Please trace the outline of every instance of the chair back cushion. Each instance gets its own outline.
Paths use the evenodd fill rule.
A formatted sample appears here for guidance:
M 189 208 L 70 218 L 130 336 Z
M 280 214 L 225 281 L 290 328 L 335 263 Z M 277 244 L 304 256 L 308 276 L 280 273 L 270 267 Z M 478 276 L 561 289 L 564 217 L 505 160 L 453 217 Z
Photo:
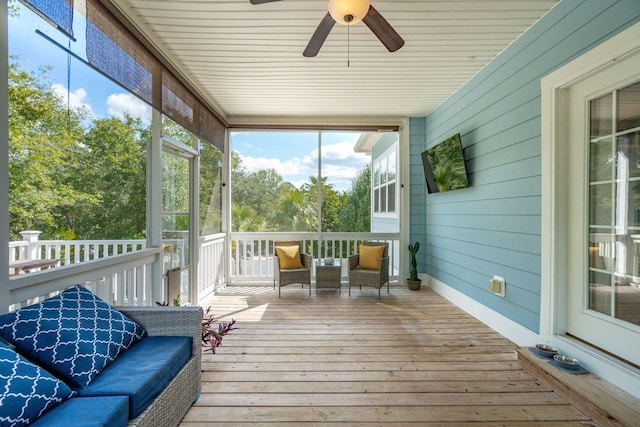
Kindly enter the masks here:
M 75 394 L 67 385 L 43 369 L 27 360 L 1 341 L 0 342 L 0 425 L 22 426 L 30 424 L 46 412 L 52 409 L 71 397 Z
M 145 330 L 135 322 L 81 286 L 74 286 L 57 296 L 36 304 L 0 316 L 0 336 L 15 346 L 21 353 L 25 354 L 57 376 L 80 387 L 87 387 L 95 377 L 121 353 L 146 335 Z
M 367 245 L 361 244 L 358 264 L 358 268 L 364 269 L 375 270 L 379 270 L 380 264 L 380 260 L 382 257 L 385 249 L 385 245 Z
M 290 246 L 275 246 L 276 255 L 279 260 L 279 265 L 280 269 L 291 269 L 304 268 L 301 261 L 299 245 L 292 245 Z

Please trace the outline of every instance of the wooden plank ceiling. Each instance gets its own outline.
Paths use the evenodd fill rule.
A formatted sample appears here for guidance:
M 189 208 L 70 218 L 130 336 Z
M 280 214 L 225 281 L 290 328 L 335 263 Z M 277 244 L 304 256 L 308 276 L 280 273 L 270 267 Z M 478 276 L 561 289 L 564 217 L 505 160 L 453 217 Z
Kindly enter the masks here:
M 327 11 L 328 0 L 285 0 L 254 6 L 247 0 L 112 0 L 177 65 L 231 124 L 267 122 L 275 119 L 302 121 L 309 118 L 349 118 L 353 121 L 379 118 L 384 120 L 427 115 L 474 75 L 556 4 L 558 0 L 373 0 L 372 4 L 405 40 L 405 46 L 390 54 L 363 23 L 350 26 L 335 25 L 317 57 L 305 58 L 302 53 L 315 29 Z

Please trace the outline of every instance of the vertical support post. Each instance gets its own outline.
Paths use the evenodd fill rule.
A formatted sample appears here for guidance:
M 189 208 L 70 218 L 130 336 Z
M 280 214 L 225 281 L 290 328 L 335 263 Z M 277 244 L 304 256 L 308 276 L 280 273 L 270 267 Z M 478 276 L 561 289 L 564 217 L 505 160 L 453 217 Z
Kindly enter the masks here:
M 147 173 L 147 248 L 162 247 L 162 147 L 161 142 L 162 120 L 162 114 L 157 110 L 153 108 L 152 117 L 152 137 L 148 144 Z M 158 255 L 157 260 L 152 264 L 151 271 L 151 296 L 148 301 L 165 301 L 165 287 L 163 277 L 163 269 L 164 251 Z
M 200 139 L 194 135 L 193 138 L 193 144 L 198 154 L 194 157 L 190 159 L 190 198 L 189 247 L 190 252 L 189 263 L 191 266 L 189 273 L 189 302 L 193 305 L 198 305 L 199 301 L 199 295 L 198 288 L 200 279 L 204 279 L 199 276 L 199 267 L 200 261 L 199 257 L 201 249 L 200 240 L 200 216 L 199 212 L 200 198 L 199 192 L 200 188 Z
M 233 257 L 232 255 L 231 226 L 232 217 L 231 212 L 231 170 L 232 166 L 231 164 L 230 141 L 229 129 L 227 128 L 225 132 L 225 138 L 223 160 L 223 169 L 222 184 L 223 188 L 222 195 L 222 232 L 225 233 L 225 240 L 223 245 L 224 263 L 223 281 L 226 286 L 230 284 L 231 278 L 232 263 Z
M 3 1 L 0 4 L 0 100 L 5 101 L 0 103 L 0 241 L 5 243 L 0 244 L 0 280 L 5 285 L 0 287 L 0 313 L 7 312 L 10 304 L 8 280 L 9 272 L 8 264 L 9 256 L 9 250 L 8 246 L 9 238 L 9 199 L 8 195 L 9 191 L 9 181 L 8 170 L 9 168 L 8 143 L 8 58 L 7 3 Z

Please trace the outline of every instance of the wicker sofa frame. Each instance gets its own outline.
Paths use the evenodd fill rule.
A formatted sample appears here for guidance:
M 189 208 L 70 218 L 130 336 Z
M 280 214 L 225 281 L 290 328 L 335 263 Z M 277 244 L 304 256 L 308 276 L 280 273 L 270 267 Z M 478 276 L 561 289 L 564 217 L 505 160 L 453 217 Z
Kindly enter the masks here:
M 370 270 L 357 268 L 359 263 L 359 253 L 349 257 L 349 268 L 348 272 L 349 284 L 349 297 L 351 294 L 351 286 L 359 286 L 360 290 L 364 286 L 374 287 L 378 289 L 378 300 L 380 300 L 381 290 L 384 284 L 387 283 L 387 293 L 389 293 L 389 268 L 388 243 L 368 241 L 363 241 L 361 245 L 370 246 L 376 246 L 383 245 L 385 246 L 378 270 Z
M 201 363 L 202 355 L 201 338 L 201 326 L 203 313 L 201 307 L 128 307 L 115 307 L 120 311 L 141 325 L 150 336 L 191 336 L 193 340 L 192 356 L 169 384 L 144 412 L 134 419 L 129 421 L 128 426 L 151 427 L 164 427 L 177 426 L 183 418 L 191 406 L 197 399 L 201 391 Z
M 310 255 L 302 253 L 302 246 L 300 241 L 274 241 L 274 281 L 273 284 L 275 289 L 277 282 L 278 286 L 278 296 L 281 297 L 281 287 L 291 284 L 300 283 L 304 288 L 304 284 L 309 284 L 309 296 L 311 296 L 311 272 L 313 259 Z M 304 268 L 292 269 L 280 269 L 279 258 L 275 249 L 278 246 L 295 246 L 297 244 L 300 248 L 301 262 Z

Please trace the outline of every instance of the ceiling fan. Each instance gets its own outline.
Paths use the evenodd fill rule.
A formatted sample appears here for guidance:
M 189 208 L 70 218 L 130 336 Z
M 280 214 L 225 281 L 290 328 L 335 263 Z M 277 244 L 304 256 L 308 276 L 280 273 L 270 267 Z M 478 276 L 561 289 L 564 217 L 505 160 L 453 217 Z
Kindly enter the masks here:
M 365 23 L 374 34 L 390 52 L 394 52 L 399 49 L 404 45 L 404 41 L 401 37 L 378 11 L 371 5 L 369 0 L 329 0 L 328 12 L 322 20 L 315 31 L 303 53 L 304 57 L 315 57 L 318 53 L 323 44 L 336 22 L 345 25 L 352 25 L 362 21 Z M 250 0 L 250 3 L 255 5 L 272 2 L 281 0 Z

